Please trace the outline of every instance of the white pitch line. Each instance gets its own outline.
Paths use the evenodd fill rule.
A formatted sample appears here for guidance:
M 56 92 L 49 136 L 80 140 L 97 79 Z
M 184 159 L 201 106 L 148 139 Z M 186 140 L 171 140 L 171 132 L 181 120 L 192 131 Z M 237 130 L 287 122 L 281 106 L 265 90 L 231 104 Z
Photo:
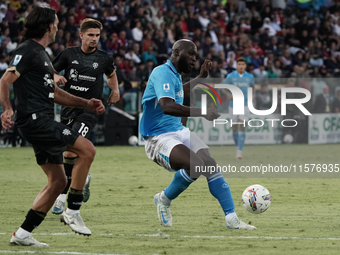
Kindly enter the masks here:
M 0 253 L 13 253 L 17 254 L 19 253 L 23 253 L 28 254 L 26 253 L 33 254 L 54 254 L 71 255 L 128 255 L 126 254 L 113 254 L 91 253 L 73 252 L 66 251 L 54 252 L 37 251 L 25 250 L 14 251 L 8 250 L 0 250 Z
M 136 234 L 136 236 L 141 237 L 170 237 L 189 238 L 208 239 L 224 239 L 222 238 L 231 239 L 263 239 L 282 240 L 325 240 L 340 241 L 340 238 L 311 238 L 305 237 L 307 238 L 299 237 L 280 237 L 260 236 L 190 236 L 186 235 L 182 236 L 172 236 L 161 233 L 157 233 L 159 234 Z M 122 236 L 126 236 L 124 235 L 119 235 Z
M 325 240 L 340 241 L 340 238 L 336 238 L 330 237 L 329 238 L 323 237 L 319 238 L 307 237 L 282 237 L 260 236 L 200 236 L 196 235 L 196 236 L 185 235 L 179 236 L 181 235 L 168 235 L 161 232 L 160 232 L 156 234 L 135 234 L 135 235 L 117 234 L 110 233 L 104 234 L 95 234 L 93 235 L 106 236 L 129 237 L 133 236 L 140 237 L 155 237 L 178 238 L 182 238 L 205 239 L 224 239 L 222 238 L 231 239 L 259 239 L 280 240 Z M 33 235 L 52 236 L 62 236 L 75 235 L 77 234 L 71 233 L 33 233 Z M 9 235 L 12 233 L 0 233 L 0 235 Z

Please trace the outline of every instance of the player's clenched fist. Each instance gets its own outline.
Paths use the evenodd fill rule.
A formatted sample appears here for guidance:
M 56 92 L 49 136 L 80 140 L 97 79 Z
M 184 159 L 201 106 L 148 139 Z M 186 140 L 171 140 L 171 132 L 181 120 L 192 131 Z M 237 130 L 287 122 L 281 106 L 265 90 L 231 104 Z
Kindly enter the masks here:
M 105 110 L 105 106 L 103 104 L 101 100 L 96 99 L 92 98 L 92 99 L 88 101 L 87 106 L 88 109 L 92 111 L 97 111 L 95 112 L 99 115 L 102 114 Z
M 212 107 L 207 109 L 207 113 L 206 115 L 202 115 L 208 120 L 211 121 L 218 118 L 218 116 L 219 118 L 221 114 L 218 112 L 216 108 Z

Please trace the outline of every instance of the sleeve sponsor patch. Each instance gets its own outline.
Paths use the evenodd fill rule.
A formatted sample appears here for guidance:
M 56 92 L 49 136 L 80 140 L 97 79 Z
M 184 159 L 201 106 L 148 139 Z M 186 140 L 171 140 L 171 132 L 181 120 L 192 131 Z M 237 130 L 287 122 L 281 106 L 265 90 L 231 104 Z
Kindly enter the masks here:
M 22 55 L 16 55 L 13 62 L 13 65 L 17 65 L 20 61 L 22 57 Z

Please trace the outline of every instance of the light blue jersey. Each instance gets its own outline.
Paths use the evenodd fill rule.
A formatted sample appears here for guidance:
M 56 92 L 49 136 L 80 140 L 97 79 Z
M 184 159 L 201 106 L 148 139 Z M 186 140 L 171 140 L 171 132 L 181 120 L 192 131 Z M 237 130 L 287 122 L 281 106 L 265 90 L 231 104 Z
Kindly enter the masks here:
M 245 71 L 243 75 L 241 76 L 236 70 L 227 75 L 225 82 L 225 84 L 230 84 L 236 86 L 242 90 L 244 97 L 244 106 L 247 106 L 248 104 L 248 87 L 253 86 L 254 84 L 254 76 L 251 74 Z M 232 99 L 229 103 L 229 107 L 233 107 L 233 103 Z
M 155 68 L 152 72 L 150 76 L 142 99 L 143 109 L 143 115 L 140 122 L 139 130 L 142 136 L 145 137 L 158 135 L 169 132 L 175 132 L 184 128 L 181 122 L 181 117 L 177 117 L 164 114 L 159 103 L 160 98 L 166 97 L 174 99 L 176 103 L 183 104 L 183 99 L 184 95 L 181 77 L 169 59 L 166 63 Z

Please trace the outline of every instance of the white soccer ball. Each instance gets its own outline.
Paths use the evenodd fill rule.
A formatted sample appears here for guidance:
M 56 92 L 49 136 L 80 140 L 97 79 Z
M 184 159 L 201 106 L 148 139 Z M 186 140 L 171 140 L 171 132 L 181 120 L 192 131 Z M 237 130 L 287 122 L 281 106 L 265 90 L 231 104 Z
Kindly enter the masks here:
M 250 186 L 245 189 L 242 195 L 242 203 L 244 207 L 247 211 L 251 213 L 258 214 L 265 212 L 269 207 L 271 203 L 271 196 L 269 192 L 265 187 L 261 185 L 256 184 Z
M 289 144 L 291 144 L 292 143 L 294 139 L 292 135 L 290 134 L 286 134 L 283 139 L 284 143 Z
M 134 136 L 130 136 L 128 140 L 128 143 L 133 146 L 134 146 L 138 143 L 138 139 L 137 136 L 133 135 Z

